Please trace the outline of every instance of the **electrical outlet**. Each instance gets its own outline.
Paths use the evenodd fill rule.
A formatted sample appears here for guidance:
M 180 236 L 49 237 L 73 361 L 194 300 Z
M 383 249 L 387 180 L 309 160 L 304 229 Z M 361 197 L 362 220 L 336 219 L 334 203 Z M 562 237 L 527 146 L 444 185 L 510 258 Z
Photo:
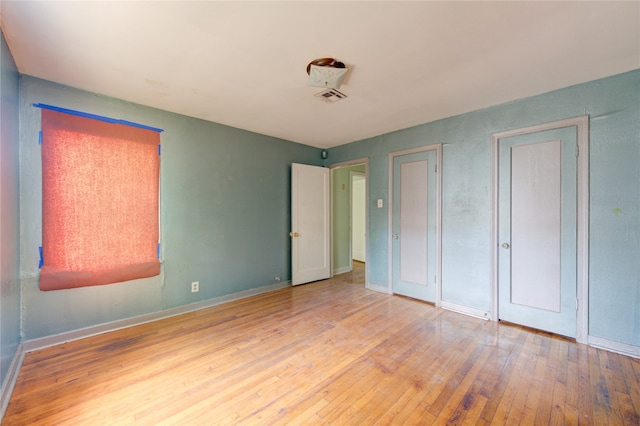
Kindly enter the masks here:
M 191 283 L 191 292 L 198 292 L 199 290 L 199 282 L 197 281 Z

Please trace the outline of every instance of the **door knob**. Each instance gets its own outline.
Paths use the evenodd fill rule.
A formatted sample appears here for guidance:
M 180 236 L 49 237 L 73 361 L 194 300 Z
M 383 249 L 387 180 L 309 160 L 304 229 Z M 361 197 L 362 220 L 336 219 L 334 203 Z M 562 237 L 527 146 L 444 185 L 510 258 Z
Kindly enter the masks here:
M 399 235 L 397 234 L 393 234 L 392 237 L 394 239 L 398 239 L 399 237 Z
M 508 249 L 510 248 L 510 245 L 509 244 L 505 242 L 505 244 L 504 242 L 501 246 L 503 247 L 501 248 Z

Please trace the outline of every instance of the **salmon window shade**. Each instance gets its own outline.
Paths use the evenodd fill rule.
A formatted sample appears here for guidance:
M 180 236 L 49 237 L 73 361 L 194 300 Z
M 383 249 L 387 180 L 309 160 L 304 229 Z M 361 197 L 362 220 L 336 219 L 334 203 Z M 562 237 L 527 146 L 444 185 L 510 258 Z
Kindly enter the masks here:
M 43 225 L 42 266 L 40 276 L 40 290 L 54 290 L 115 283 L 157 275 L 161 272 L 158 256 L 159 224 L 158 215 L 159 193 L 159 133 L 153 130 L 108 122 L 42 108 L 42 183 Z

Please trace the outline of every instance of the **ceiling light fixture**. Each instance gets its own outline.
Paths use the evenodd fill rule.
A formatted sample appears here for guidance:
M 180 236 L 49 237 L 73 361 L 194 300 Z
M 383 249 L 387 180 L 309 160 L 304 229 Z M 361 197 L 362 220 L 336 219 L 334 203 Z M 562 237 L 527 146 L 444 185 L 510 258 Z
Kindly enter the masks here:
M 333 58 L 321 58 L 311 61 L 307 66 L 307 72 L 309 76 L 308 85 L 315 87 L 321 87 L 329 89 L 339 89 L 348 71 L 344 63 Z

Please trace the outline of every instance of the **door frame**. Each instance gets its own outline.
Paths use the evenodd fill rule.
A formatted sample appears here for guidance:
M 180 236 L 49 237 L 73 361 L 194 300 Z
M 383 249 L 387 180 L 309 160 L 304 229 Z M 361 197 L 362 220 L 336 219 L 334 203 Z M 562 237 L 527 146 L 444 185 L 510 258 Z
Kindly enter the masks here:
M 333 170 L 341 168 L 350 167 L 363 164 L 365 165 L 365 229 L 366 233 L 365 238 L 365 288 L 371 289 L 368 279 L 370 262 L 369 261 L 370 252 L 369 245 L 369 191 L 370 186 L 369 177 L 369 158 L 365 157 L 338 163 L 330 164 L 324 166 L 330 169 L 330 220 L 330 257 L 331 267 L 330 265 L 331 276 L 333 276 L 334 267 L 333 264 L 333 252 L 334 248 L 333 233 L 334 216 L 333 209 L 334 194 L 333 193 Z M 351 211 L 349 219 L 351 222 Z M 351 241 L 349 250 L 351 251 Z M 350 263 L 352 266 L 352 261 L 350 258 Z M 351 204 L 351 195 L 349 201 Z
M 441 252 L 442 231 L 441 229 L 442 169 L 442 143 L 437 143 L 399 151 L 394 151 L 389 153 L 389 176 L 388 180 L 389 184 L 388 192 L 389 196 L 387 208 L 388 208 L 388 233 L 387 237 L 388 241 L 388 293 L 393 295 L 393 241 L 392 237 L 393 231 L 393 187 L 394 163 L 395 157 L 411 154 L 435 150 L 436 156 L 436 168 L 435 172 L 436 178 L 436 215 L 435 219 L 436 223 L 436 260 L 435 306 L 442 306 L 441 285 L 441 269 L 442 271 Z
M 589 115 L 575 117 L 491 134 L 491 176 L 492 198 L 491 249 L 491 303 L 490 320 L 499 321 L 498 290 L 498 254 L 499 246 L 498 223 L 498 209 L 499 199 L 498 195 L 499 151 L 499 146 L 501 139 L 545 131 L 572 127 L 576 127 L 577 185 L 577 213 L 576 255 L 577 259 L 576 276 L 577 285 L 576 292 L 576 342 L 581 343 L 588 343 L 588 263 L 589 225 Z

